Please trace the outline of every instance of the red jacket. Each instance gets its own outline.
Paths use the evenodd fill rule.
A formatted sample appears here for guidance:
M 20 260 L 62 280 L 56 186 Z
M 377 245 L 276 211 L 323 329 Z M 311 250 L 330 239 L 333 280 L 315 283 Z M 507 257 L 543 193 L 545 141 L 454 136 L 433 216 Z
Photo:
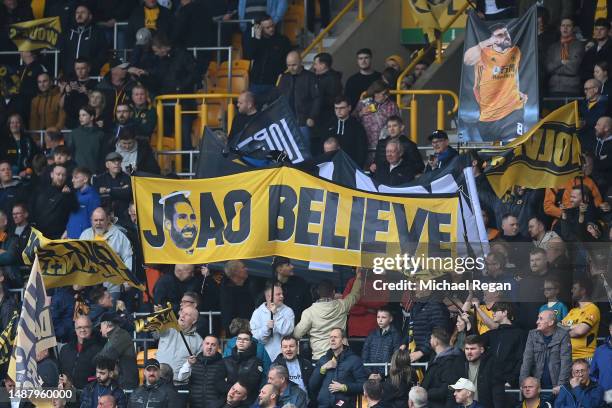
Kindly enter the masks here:
M 364 286 L 365 291 L 362 295 L 360 300 L 351 309 L 349 313 L 348 326 L 348 337 L 361 336 L 366 337 L 370 332 L 378 327 L 376 317 L 378 308 L 388 303 L 388 291 L 375 291 L 372 285 L 373 281 L 377 279 L 375 275 L 369 275 L 366 279 Z M 349 294 L 353 285 L 355 279 L 354 277 L 349 280 L 343 293 L 343 298 Z M 370 301 L 375 298 L 378 301 Z

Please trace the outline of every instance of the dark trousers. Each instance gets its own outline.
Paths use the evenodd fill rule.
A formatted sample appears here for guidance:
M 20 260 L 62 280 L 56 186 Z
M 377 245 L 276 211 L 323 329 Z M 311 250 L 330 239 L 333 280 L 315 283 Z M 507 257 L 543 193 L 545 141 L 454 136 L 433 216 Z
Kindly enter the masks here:
M 321 29 L 325 28 L 329 23 L 331 19 L 330 3 L 329 0 L 307 0 L 307 27 L 309 31 L 314 33 L 315 19 L 315 1 L 319 1 L 321 18 Z

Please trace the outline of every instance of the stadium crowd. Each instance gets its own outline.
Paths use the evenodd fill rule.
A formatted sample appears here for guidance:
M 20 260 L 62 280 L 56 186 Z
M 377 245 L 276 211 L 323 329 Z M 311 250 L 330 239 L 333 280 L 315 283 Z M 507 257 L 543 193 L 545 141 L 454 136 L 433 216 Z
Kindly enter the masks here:
M 583 175 L 559 189 L 533 190 L 517 186 L 498 199 L 483 173 L 483 162 L 473 153 L 472 166 L 490 242 L 484 269 L 476 273 L 483 280 L 511 283 L 512 292 L 435 293 L 422 290 L 407 292 L 400 303 L 373 291 L 373 275 L 359 268 L 342 289 L 327 280 L 315 282 L 296 275 L 290 258 L 275 257 L 270 267 L 274 281 L 250 274 L 243 260 L 227 260 L 222 270 L 202 265 L 144 265 L 130 180 L 135 171 L 157 174 L 161 171 L 150 143 L 158 118 L 152 102 L 157 95 L 195 92 L 206 85 L 201 81 L 213 54 L 192 55 L 186 48 L 216 45 L 216 27 L 212 17 L 256 19 L 254 27 L 243 26 L 243 57 L 251 60 L 249 90 L 240 94 L 230 137 L 234 137 L 267 102 L 284 94 L 313 155 L 342 149 L 379 183 L 395 186 L 418 180 L 419 175 L 443 169 L 458 153 L 441 129 L 430 134 L 432 154 L 425 161 L 414 142 L 407 138 L 399 108 L 389 94 L 406 62 L 398 55 L 389 56 L 381 73 L 372 68 L 372 49 L 357 50 L 355 73 L 334 71 L 331 54 L 319 53 L 310 69 L 305 69 L 299 53 L 278 29 L 287 8 L 287 0 L 174 1 L 91 0 L 87 1 L 47 1 L 43 15 L 61 17 L 62 33 L 58 42 L 60 74 L 55 78 L 43 53 L 20 51 L 20 59 L 2 55 L 0 117 L 0 223 L 0 331 L 5 329 L 20 304 L 16 292 L 28 279 L 21 256 L 33 226 L 47 237 L 105 240 L 150 292 L 146 294 L 125 285 L 74 286 L 49 290 L 53 324 L 60 347 L 37 353 L 38 371 L 46 386 L 80 390 L 77 402 L 53 401 L 54 406 L 107 407 L 354 407 L 358 400 L 369 407 L 526 407 L 612 407 L 612 335 L 610 269 L 612 173 L 612 106 L 608 106 L 608 70 L 612 63 L 610 20 L 600 15 L 607 1 L 540 1 L 538 27 L 542 94 L 553 98 L 580 98 Z M 150 335 L 135 332 L 133 312 L 148 312 L 169 302 L 175 308 L 179 327 Z M 8 37 L 9 25 L 33 19 L 32 6 L 26 1 L 4 0 L 0 8 L 0 49 L 16 49 Z M 525 2 L 477 1 L 483 19 L 504 18 L 522 12 Z M 120 20 L 129 22 L 124 47 L 134 49 L 126 61 L 112 51 L 113 25 Z M 423 61 L 404 82 L 410 88 L 429 66 Z M 184 121 L 183 149 L 191 149 L 191 122 Z M 145 342 L 157 355 L 136 362 Z M 320 0 L 322 23 L 329 22 L 329 1 Z M 5 364 L 1 370 L 6 390 L 14 386 Z M 559 100 L 549 99 L 540 106 L 554 106 Z M 198 312 L 220 311 L 220 316 Z M 41 130 L 42 138 L 31 136 Z

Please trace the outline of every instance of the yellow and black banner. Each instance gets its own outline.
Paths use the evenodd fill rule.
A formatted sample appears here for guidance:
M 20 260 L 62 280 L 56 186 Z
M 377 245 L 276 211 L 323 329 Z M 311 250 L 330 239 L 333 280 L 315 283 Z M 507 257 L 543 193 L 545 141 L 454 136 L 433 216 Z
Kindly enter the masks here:
M 48 288 L 54 288 L 76 284 L 84 286 L 90 286 L 105 282 L 109 282 L 118 285 L 125 283 L 144 291 L 146 287 L 134 280 L 129 270 L 114 250 L 110 247 L 106 241 L 65 239 L 59 240 L 51 240 L 44 237 L 40 231 L 33 229 L 22 255 L 25 265 L 31 265 L 35 256 L 38 256 L 43 277 Z
M 16 332 L 15 325 L 19 319 L 19 315 L 17 311 L 14 311 L 10 321 L 0 335 L 0 366 L 6 363 L 10 360 L 10 356 L 15 340 Z
M 61 26 L 59 17 L 49 17 L 10 25 L 9 32 L 9 37 L 16 45 L 19 51 L 30 51 L 47 48 L 55 48 L 57 44 L 61 30 Z
M 166 308 L 156 311 L 155 312 L 135 321 L 135 328 L 136 332 L 150 332 L 154 331 L 161 332 L 173 328 L 177 330 L 180 330 L 176 316 L 170 303 L 168 303 Z
M 428 37 L 430 42 L 436 38 L 433 35 L 434 30 L 439 30 L 447 25 L 454 17 L 453 10 L 464 7 L 467 0 L 461 0 L 457 1 L 451 0 L 407 0 L 411 10 L 411 17 L 415 19 L 418 25 Z
M 399 247 L 403 253 L 438 254 L 442 251 L 450 252 L 449 243 L 457 242 L 459 207 L 457 195 L 427 195 L 410 197 L 359 191 L 341 186 L 290 167 L 280 167 L 252 171 L 217 178 L 190 180 L 174 180 L 134 177 L 132 183 L 145 262 L 167 264 L 187 263 L 192 264 L 280 255 L 299 260 L 355 266 L 367 266 L 366 257 L 373 253 L 387 253 L 391 246 Z
M 500 149 L 480 151 L 481 157 L 487 159 L 490 163 L 485 173 L 490 184 L 498 197 L 502 196 L 514 186 L 521 186 L 529 188 L 547 188 L 562 187 L 569 180 L 581 174 L 580 157 L 581 149 L 579 140 L 576 132 L 578 120 L 577 100 L 552 112 L 535 125 L 528 133 Z

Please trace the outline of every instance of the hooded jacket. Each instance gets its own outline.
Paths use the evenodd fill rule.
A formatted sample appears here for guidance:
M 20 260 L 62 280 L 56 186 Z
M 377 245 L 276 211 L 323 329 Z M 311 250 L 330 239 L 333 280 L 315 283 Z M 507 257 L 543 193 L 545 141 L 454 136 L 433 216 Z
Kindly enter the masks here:
M 345 348 L 339 356 L 335 357 L 333 351 L 330 349 L 320 358 L 315 367 L 309 381 L 309 389 L 316 399 L 319 408 L 330 408 L 336 406 L 336 402 L 341 400 L 348 404 L 348 407 L 355 406 L 356 397 L 363 392 L 363 384 L 367 379 L 367 374 L 360 358 L 349 349 Z M 333 380 L 347 386 L 347 392 L 342 392 L 330 393 L 329 386 Z M 333 358 L 337 359 L 337 365 L 335 369 L 330 369 L 323 373 L 321 371 L 322 366 Z
M 223 359 L 220 353 L 215 353 L 212 357 L 207 357 L 200 353 L 196 356 L 196 363 L 191 365 L 186 360 L 178 375 L 178 381 L 184 381 L 189 380 L 189 390 L 190 406 L 194 408 L 217 408 L 224 402 L 230 385 L 226 382 L 227 372 Z
M 610 364 L 612 361 L 612 337 L 609 336 L 606 340 L 606 342 L 596 348 L 590 367 L 590 377 L 598 382 L 604 390 L 612 389 L 612 364 Z
M 275 359 L 281 352 L 281 338 L 292 333 L 294 329 L 294 314 L 290 307 L 283 304 L 278 308 L 274 318 L 274 326 L 271 331 L 266 324 L 271 320 L 271 313 L 264 302 L 254 311 L 250 321 L 250 327 L 254 338 L 262 342 L 265 346 L 266 351 L 271 359 Z
M 120 142 L 116 142 L 115 151 L 123 157 L 122 164 L 123 171 L 130 175 L 129 167 L 131 166 L 132 171 L 137 171 L 155 174 L 160 174 L 160 168 L 158 163 L 150 146 L 145 141 L 136 141 L 136 142 L 133 148 L 129 150 L 121 149 Z
M 91 216 L 94 210 L 99 207 L 101 202 L 99 194 L 89 184 L 82 190 L 75 191 L 76 197 L 79 205 L 78 209 L 70 214 L 66 228 L 68 238 L 74 239 L 78 239 L 83 231 L 91 227 Z
M 463 356 L 460 351 L 452 347 L 436 355 L 430 362 L 425 373 L 421 386 L 427 390 L 429 408 L 436 408 L 452 407 L 455 405 L 453 395 L 449 389 L 449 385 L 453 384 L 461 377 L 460 373 L 463 366 Z
M 360 169 L 365 164 L 368 146 L 367 136 L 363 125 L 354 116 L 350 116 L 344 120 L 334 118 L 328 122 L 327 131 L 323 138 L 334 137 L 338 139 L 341 149 L 345 151 L 355 162 Z
M 96 357 L 104 357 L 118 362 L 119 372 L 119 376 L 118 381 L 120 386 L 125 389 L 135 389 L 138 385 L 138 370 L 136 362 L 136 356 L 131 335 L 126 331 L 119 327 L 114 327 L 109 333 L 107 342 Z
M 529 331 L 525 348 L 520 372 L 519 383 L 521 383 L 526 377 L 531 376 L 540 379 L 545 369 L 549 370 L 549 373 L 553 386 L 559 386 L 565 383 L 569 380 L 571 374 L 572 356 L 571 344 L 568 332 L 563 329 L 558 328 L 553 332 L 551 341 L 548 345 L 545 343 L 543 334 L 536 329 Z M 543 366 L 548 358 L 548 367 Z
M 129 399 L 129 404 L 130 408 L 178 408 L 182 406 L 178 393 L 173 386 L 160 378 L 156 383 L 151 385 L 145 384 L 137 388 L 131 395 Z
M 238 352 L 236 346 L 232 350 L 232 355 L 223 359 L 227 375 L 227 383 L 232 385 L 239 380 L 247 387 L 248 391 L 247 402 L 252 403 L 255 399 L 262 380 L 263 372 L 263 366 L 262 362 L 256 355 L 256 345 L 252 342 L 250 347 L 243 352 Z
M 101 68 L 107 58 L 108 45 L 104 33 L 100 28 L 93 24 L 85 26 L 77 26 L 62 34 L 60 42 L 60 55 L 63 71 L 66 76 L 73 73 L 74 69 L 74 60 L 80 57 L 85 57 L 90 61 L 91 69 L 91 75 L 95 76 L 99 74 Z
M 361 280 L 356 280 L 348 296 L 343 299 L 321 299 L 305 310 L 304 311 L 300 320 L 294 331 L 294 336 L 301 338 L 308 334 L 310 337 L 310 344 L 312 351 L 312 356 L 313 360 L 318 360 L 327 352 L 329 345 L 329 334 L 331 329 L 339 327 L 346 327 L 347 317 L 350 309 L 358 302 L 362 285 Z
M 97 172 L 101 166 L 101 162 L 104 134 L 102 130 L 95 126 L 86 127 L 80 126 L 65 136 L 66 143 L 73 152 L 73 157 L 78 166 L 87 168 L 93 173 Z
M 60 105 L 60 99 L 61 97 L 60 90 L 56 85 L 47 91 L 39 94 L 33 98 L 31 105 L 29 127 L 30 130 L 46 129 L 50 127 L 54 127 L 58 129 L 63 129 L 66 117 L 65 112 Z
M 596 382 L 591 380 L 588 385 L 584 386 L 580 385 L 576 387 L 572 387 L 569 383 L 561 386 L 560 391 L 554 403 L 554 408 L 597 408 L 602 406 L 604 389 Z
M 89 383 L 87 382 L 95 379 L 96 371 L 96 366 L 94 358 L 101 350 L 103 346 L 99 338 L 92 334 L 89 339 L 85 339 L 80 352 L 77 349 L 78 340 L 75 338 L 60 349 L 59 359 L 60 373 L 67 375 L 77 389 L 82 389 Z

